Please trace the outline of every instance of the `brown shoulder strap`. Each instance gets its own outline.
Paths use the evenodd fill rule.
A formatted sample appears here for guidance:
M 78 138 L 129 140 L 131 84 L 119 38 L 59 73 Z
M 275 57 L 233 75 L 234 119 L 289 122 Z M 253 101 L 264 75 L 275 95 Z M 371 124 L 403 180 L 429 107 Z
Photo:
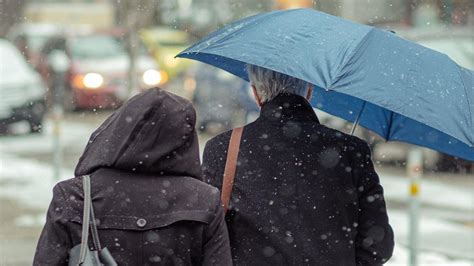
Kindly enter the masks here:
M 225 212 L 227 212 L 229 203 L 231 196 L 237 164 L 238 155 L 243 129 L 243 127 L 233 129 L 228 147 L 226 163 L 224 172 L 223 181 L 221 192 L 221 202 Z

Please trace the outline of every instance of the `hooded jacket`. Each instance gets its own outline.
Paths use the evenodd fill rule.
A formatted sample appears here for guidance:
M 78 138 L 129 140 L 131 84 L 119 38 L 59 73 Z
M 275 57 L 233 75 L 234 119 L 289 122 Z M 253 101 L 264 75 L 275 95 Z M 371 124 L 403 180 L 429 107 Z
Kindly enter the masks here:
M 102 246 L 107 247 L 119 265 L 230 265 L 231 261 L 228 237 L 218 190 L 202 182 L 199 156 L 198 141 L 195 129 L 195 112 L 191 103 L 175 95 L 156 88 L 148 90 L 132 98 L 106 120 L 92 135 L 75 169 L 75 178 L 58 183 L 53 190 L 53 198 L 47 214 L 47 220 L 39 240 L 34 260 L 34 265 L 67 265 L 69 249 L 80 243 L 83 203 L 82 175 L 91 175 L 91 196 Z

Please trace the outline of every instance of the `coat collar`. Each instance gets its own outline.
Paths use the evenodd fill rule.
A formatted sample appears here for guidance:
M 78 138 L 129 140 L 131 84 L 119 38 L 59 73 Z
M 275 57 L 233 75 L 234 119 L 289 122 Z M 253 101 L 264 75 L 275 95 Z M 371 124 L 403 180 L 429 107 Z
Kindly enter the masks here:
M 263 119 L 264 120 L 277 121 L 281 122 L 293 120 L 294 121 L 310 121 L 315 122 L 319 124 L 319 121 L 313 109 L 308 101 L 303 97 L 298 95 L 292 94 L 280 94 L 272 100 L 264 104 L 261 109 L 259 120 Z

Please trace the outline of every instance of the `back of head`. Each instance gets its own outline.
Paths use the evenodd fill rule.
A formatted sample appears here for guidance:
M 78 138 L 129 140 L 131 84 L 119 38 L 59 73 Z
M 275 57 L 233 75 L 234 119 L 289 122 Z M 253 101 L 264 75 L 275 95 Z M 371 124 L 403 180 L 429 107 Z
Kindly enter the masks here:
M 308 82 L 307 82 L 285 74 L 261 67 L 253 65 L 247 65 L 247 71 L 249 75 L 249 79 L 251 83 L 255 88 L 260 99 L 264 103 L 270 101 L 277 96 L 281 94 L 294 94 L 302 96 L 306 96 L 308 89 Z
M 198 140 L 195 128 L 196 117 L 194 108 L 190 102 L 178 96 L 155 87 L 137 95 L 128 101 L 108 118 L 92 135 L 75 169 L 75 175 L 79 176 L 89 174 L 101 168 L 106 168 L 143 174 L 178 176 L 188 176 L 200 179 L 201 175 L 199 156 Z

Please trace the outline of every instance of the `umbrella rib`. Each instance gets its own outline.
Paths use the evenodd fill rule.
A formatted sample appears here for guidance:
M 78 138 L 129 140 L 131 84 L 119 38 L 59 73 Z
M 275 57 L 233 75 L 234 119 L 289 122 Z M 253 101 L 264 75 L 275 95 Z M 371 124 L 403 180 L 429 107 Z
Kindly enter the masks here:
M 337 74 L 333 81 L 331 81 L 331 86 L 335 84 L 345 73 L 342 73 L 343 68 L 352 62 L 357 54 L 362 48 L 365 43 L 366 45 L 366 43 L 371 36 L 376 30 L 377 29 L 372 27 L 366 34 L 367 35 L 363 36 L 354 48 L 352 52 L 348 57 L 347 60 L 338 67 L 336 72 Z
M 392 127 L 393 121 L 394 112 L 392 111 L 390 111 L 390 117 L 388 123 L 387 132 L 385 138 L 386 141 L 389 141 L 389 139 Z

